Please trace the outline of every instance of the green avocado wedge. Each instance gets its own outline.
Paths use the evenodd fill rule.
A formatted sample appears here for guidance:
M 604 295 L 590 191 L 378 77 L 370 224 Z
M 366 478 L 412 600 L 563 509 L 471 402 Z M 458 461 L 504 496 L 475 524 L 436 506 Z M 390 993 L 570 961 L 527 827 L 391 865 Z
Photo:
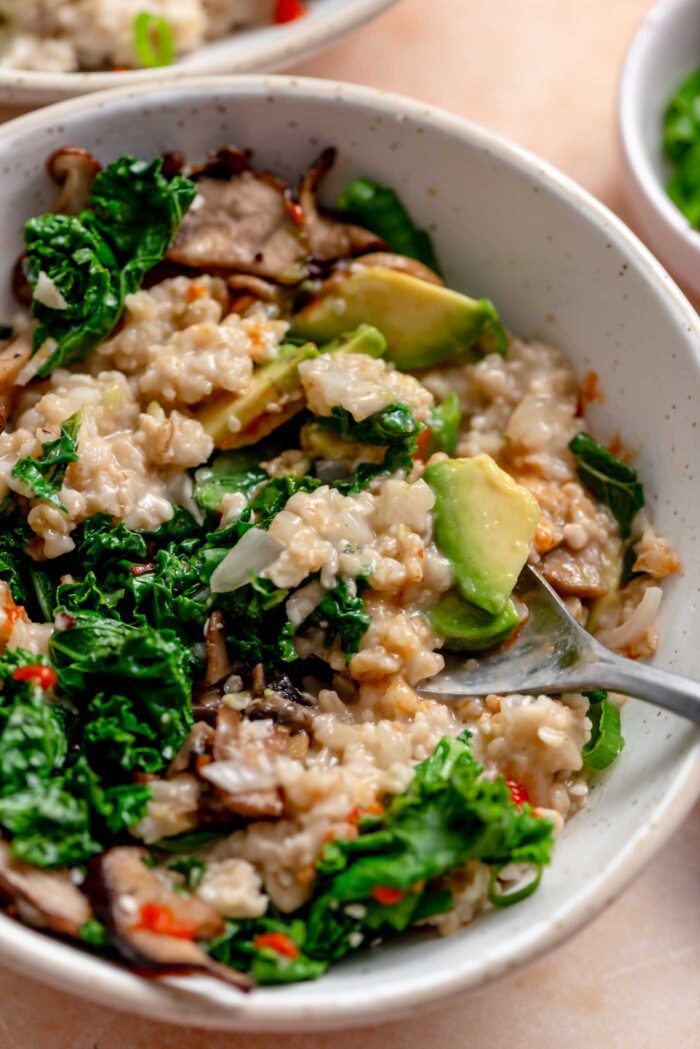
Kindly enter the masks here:
M 355 331 L 348 333 L 342 332 L 327 345 L 318 347 L 310 341 L 302 345 L 286 344 L 280 347 L 279 356 L 256 370 L 250 387 L 241 395 L 226 393 L 218 394 L 197 410 L 196 415 L 218 449 L 235 449 L 255 444 L 285 423 L 304 408 L 304 399 L 299 376 L 299 366 L 303 361 L 316 357 L 321 353 L 363 353 L 376 358 L 382 356 L 386 348 L 386 339 L 376 328 L 362 323 Z
M 457 589 L 463 598 L 492 616 L 499 616 L 507 606 L 516 581 L 528 557 L 540 515 L 539 506 L 531 493 L 497 465 L 490 456 L 482 454 L 472 458 L 448 459 L 431 464 L 425 469 L 424 478 L 435 494 L 435 534 L 438 548 L 451 564 Z
M 515 630 L 519 622 L 519 615 L 513 600 L 508 600 L 502 612 L 496 615 L 489 614 L 463 599 L 458 593 L 451 591 L 444 595 L 427 613 L 428 619 L 434 632 L 445 638 L 444 648 L 454 651 L 467 651 L 474 652 L 486 649 L 502 642 Z
M 432 366 L 457 357 L 476 358 L 490 352 L 506 353 L 507 339 L 494 305 L 486 299 L 475 300 L 445 287 L 427 282 L 405 273 L 378 266 L 358 266 L 343 278 L 333 277 L 327 283 L 327 287 L 308 305 L 294 316 L 292 330 L 295 335 L 321 344 L 365 322 L 379 329 L 387 340 L 387 356 L 399 369 L 407 371 Z

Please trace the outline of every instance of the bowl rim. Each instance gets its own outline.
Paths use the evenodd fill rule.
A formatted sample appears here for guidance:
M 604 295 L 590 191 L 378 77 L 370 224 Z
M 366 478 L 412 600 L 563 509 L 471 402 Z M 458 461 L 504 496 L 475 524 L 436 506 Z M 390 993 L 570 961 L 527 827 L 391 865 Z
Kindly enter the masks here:
M 682 241 L 688 250 L 695 252 L 700 260 L 700 230 L 695 230 L 668 196 L 652 165 L 649 154 L 643 143 L 638 117 L 638 99 L 647 61 L 661 37 L 669 33 L 677 20 L 687 9 L 697 6 L 697 0 L 657 0 L 639 25 L 626 52 L 619 80 L 618 95 L 618 131 L 624 158 L 627 168 L 646 204 L 674 236 Z
M 497 978 L 533 960 L 563 941 L 606 908 L 641 870 L 686 816 L 700 793 L 700 734 L 690 730 L 682 745 L 682 755 L 665 794 L 644 824 L 626 841 L 598 879 L 582 887 L 564 913 L 543 929 L 506 941 L 497 958 L 482 966 L 470 965 L 466 951 L 464 967 L 424 973 L 420 987 L 408 982 L 401 990 L 384 991 L 379 981 L 369 993 L 326 996 L 319 982 L 319 994 L 295 999 L 292 987 L 243 996 L 236 1008 L 192 993 L 182 981 L 148 981 L 0 914 L 0 957 L 7 965 L 59 988 L 115 1008 L 169 1022 L 216 1029 L 271 1031 L 305 1031 L 352 1027 L 401 1017 Z M 446 111 L 397 94 L 336 81 L 288 76 L 232 76 L 214 83 L 209 78 L 186 78 L 164 86 L 132 86 L 65 101 L 18 118 L 0 127 L 0 145 L 11 144 L 15 136 L 61 123 L 61 119 L 86 110 L 100 110 L 120 101 L 148 99 L 152 104 L 162 97 L 186 95 L 188 101 L 221 93 L 266 96 L 272 94 L 297 100 L 341 101 L 384 117 L 431 125 L 437 130 L 487 152 L 561 195 L 625 255 L 635 260 L 653 293 L 662 298 L 700 345 L 700 317 L 659 262 L 619 218 L 574 181 L 526 149 L 493 132 Z M 700 350 L 690 350 L 700 368 Z
M 43 73 L 37 70 L 0 68 L 0 100 L 5 94 L 10 105 L 13 91 L 19 100 L 31 97 L 35 103 L 43 96 L 46 102 L 94 92 L 121 90 L 122 86 L 171 85 L 174 81 L 222 74 L 268 72 L 307 58 L 374 18 L 399 0 L 344 0 L 343 6 L 336 10 L 321 10 L 311 18 L 301 18 L 282 26 L 260 26 L 243 32 L 261 33 L 266 29 L 276 30 L 254 44 L 249 53 L 234 61 L 227 57 L 227 48 L 240 34 L 234 33 L 209 41 L 171 66 L 163 66 L 156 69 L 128 69 L 118 74 L 119 84 L 114 86 L 114 71 L 61 73 Z

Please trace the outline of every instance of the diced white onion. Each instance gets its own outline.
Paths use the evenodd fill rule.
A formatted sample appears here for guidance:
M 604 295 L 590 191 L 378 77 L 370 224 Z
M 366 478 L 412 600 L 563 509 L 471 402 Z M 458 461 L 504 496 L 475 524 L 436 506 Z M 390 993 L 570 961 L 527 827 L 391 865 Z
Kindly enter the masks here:
M 60 290 L 52 279 L 42 270 L 39 275 L 36 285 L 33 292 L 33 299 L 50 309 L 61 311 L 68 309 L 68 303 Z
M 616 649 L 626 648 L 641 640 L 647 631 L 653 624 L 656 618 L 662 598 L 662 588 L 650 586 L 646 589 L 642 599 L 627 619 L 620 625 L 599 635 L 599 640 L 608 647 Z
M 277 786 L 277 777 L 273 769 L 268 765 L 257 767 L 247 765 L 239 760 L 234 759 L 209 763 L 201 769 L 201 775 L 220 788 L 232 794 L 239 794 L 271 789 Z
M 217 567 L 213 573 L 210 582 L 210 587 L 213 593 L 224 593 L 231 592 L 250 582 L 250 575 L 258 575 L 275 561 L 284 548 L 280 542 L 261 529 L 251 528 Z

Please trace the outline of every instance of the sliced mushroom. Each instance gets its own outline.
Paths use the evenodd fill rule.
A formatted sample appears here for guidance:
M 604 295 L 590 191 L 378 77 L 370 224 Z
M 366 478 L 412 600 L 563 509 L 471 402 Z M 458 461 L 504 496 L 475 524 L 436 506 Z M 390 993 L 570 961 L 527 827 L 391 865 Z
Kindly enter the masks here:
M 263 694 L 255 699 L 246 707 L 245 716 L 250 720 L 270 719 L 281 725 L 285 725 L 294 730 L 310 731 L 313 724 L 315 703 L 312 697 L 298 690 L 286 675 L 282 675 L 263 690 Z
M 71 880 L 68 870 L 43 871 L 15 859 L 7 842 L 0 840 L 0 894 L 13 911 L 24 921 L 34 927 L 46 929 L 70 937 L 79 938 L 81 926 L 92 917 L 92 910 L 87 899 Z
M 0 353 L 0 434 L 5 429 L 13 408 L 17 379 L 22 368 L 31 356 L 31 340 L 28 335 L 22 334 L 11 340 L 5 348 Z
M 206 635 L 206 670 L 204 678 L 204 686 L 210 686 L 215 685 L 223 681 L 230 676 L 233 670 L 232 664 L 227 652 L 225 640 L 225 621 L 223 612 L 219 609 L 213 611 L 208 621 Z
M 223 684 L 233 672 L 234 668 L 229 658 L 225 642 L 225 620 L 221 610 L 214 610 L 209 619 L 206 632 L 206 668 L 204 677 L 195 691 L 193 698 L 193 712 L 196 718 L 213 724 L 223 699 Z
M 255 738 L 243 733 L 240 714 L 230 708 L 222 707 L 217 717 L 213 755 L 214 761 L 203 767 L 200 774 L 215 787 L 217 799 L 226 810 L 248 819 L 276 819 L 283 815 L 283 805 L 281 795 L 277 787 L 273 764 L 275 758 L 287 751 L 290 741 L 290 732 L 287 727 L 275 723 L 269 733 Z
M 320 183 L 333 166 L 336 158 L 336 149 L 329 148 L 324 150 L 307 171 L 301 182 L 299 193 L 300 203 L 312 257 L 319 262 L 328 262 L 357 255 L 386 246 L 377 235 L 357 225 L 340 220 L 320 210 L 316 198 Z
M 175 757 L 168 768 L 167 777 L 170 778 L 190 769 L 194 759 L 211 752 L 214 741 L 214 728 L 203 720 L 197 722 L 193 725 Z
M 102 169 L 100 164 L 94 156 L 86 150 L 76 147 L 64 147 L 55 151 L 47 160 L 47 170 L 50 177 L 60 186 L 60 192 L 54 206 L 54 212 L 70 215 L 77 215 L 87 204 L 96 177 Z
M 601 598 L 609 591 L 609 582 L 602 556 L 599 551 L 589 547 L 586 552 L 587 558 L 576 556 L 561 548 L 555 549 L 544 558 L 542 566 L 542 573 L 547 581 L 563 596 L 574 596 L 582 598 Z
M 98 915 L 108 927 L 118 950 L 132 964 L 161 974 L 199 971 L 206 972 L 244 990 L 250 989 L 251 981 L 243 974 L 221 965 L 208 956 L 196 941 L 212 939 L 224 931 L 224 920 L 207 904 L 196 898 L 183 896 L 166 887 L 154 872 L 145 866 L 146 850 L 130 846 L 118 846 L 104 853 L 92 863 L 85 885 Z M 164 929 L 172 927 L 172 933 L 154 930 L 156 923 L 148 918 L 149 913 L 164 916 Z
M 288 207 L 284 184 L 271 176 L 245 169 L 226 180 L 219 177 L 203 176 L 197 182 L 199 196 L 185 217 L 179 233 L 167 256 L 168 261 L 199 270 L 213 269 L 225 272 L 243 272 L 285 284 L 298 284 L 309 272 L 307 243 L 304 232 L 294 219 Z

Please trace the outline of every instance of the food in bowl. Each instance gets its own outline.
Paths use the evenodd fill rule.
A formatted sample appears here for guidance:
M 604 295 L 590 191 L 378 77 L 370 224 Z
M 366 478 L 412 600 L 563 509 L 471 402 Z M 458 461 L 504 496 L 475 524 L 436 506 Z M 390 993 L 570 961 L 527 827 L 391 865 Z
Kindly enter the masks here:
M 3 334 L 0 438 L 2 627 L 0 731 L 0 887 L 12 913 L 25 921 L 157 973 L 203 970 L 242 987 L 315 978 L 345 955 L 413 927 L 453 933 L 486 907 L 514 905 L 536 889 L 561 825 L 585 803 L 590 775 L 608 767 L 622 749 L 620 698 L 609 694 L 465 697 L 450 705 L 422 698 L 416 688 L 443 668 L 443 648 L 469 657 L 512 638 L 528 612 L 512 594 L 519 573 L 529 558 L 578 616 L 610 646 L 636 657 L 654 652 L 661 578 L 679 569 L 678 557 L 647 518 L 642 486 L 619 441 L 606 449 L 585 432 L 585 406 L 600 395 L 593 372 L 579 385 L 559 351 L 508 334 L 491 302 L 446 287 L 428 234 L 417 227 L 394 192 L 362 177 L 347 187 L 334 211 L 319 205 L 318 190 L 335 157 L 326 149 L 293 190 L 238 149 L 225 148 L 196 168 L 174 153 L 150 162 L 125 157 L 103 169 L 91 154 L 72 147 L 50 157 L 49 174 L 61 185 L 55 211 L 29 220 L 14 285 L 25 308 Z
M 700 229 L 700 68 L 679 85 L 670 100 L 664 116 L 663 150 L 665 158 L 671 166 L 672 174 L 667 183 L 668 195 L 694 228 Z
M 304 0 L 0 0 L 0 67 L 59 73 L 68 72 L 138 69 L 169 65 L 178 58 L 192 53 L 209 41 L 217 40 L 244 28 L 269 24 L 284 24 L 301 17 L 307 12 Z

